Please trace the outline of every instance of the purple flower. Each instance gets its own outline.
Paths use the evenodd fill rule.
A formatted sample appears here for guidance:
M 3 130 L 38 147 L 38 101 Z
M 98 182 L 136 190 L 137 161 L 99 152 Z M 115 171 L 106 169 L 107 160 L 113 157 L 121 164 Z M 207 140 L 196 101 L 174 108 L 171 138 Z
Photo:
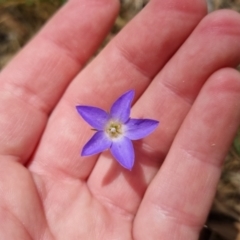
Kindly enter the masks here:
M 125 168 L 131 170 L 133 166 L 135 156 L 132 141 L 130 140 L 137 140 L 145 137 L 154 131 L 157 126 L 158 126 L 159 122 L 155 120 L 145 119 L 130 119 L 130 110 L 132 101 L 134 97 L 134 91 L 130 90 L 117 99 L 112 106 L 109 113 L 108 113 L 101 109 L 96 107 L 86 106 L 80 106 L 82 105 L 76 107 L 78 112 L 86 122 L 90 124 L 97 132 L 93 136 L 86 144 L 83 148 L 81 155 L 83 156 L 87 156 L 99 153 L 109 148 L 112 154 L 117 161 Z

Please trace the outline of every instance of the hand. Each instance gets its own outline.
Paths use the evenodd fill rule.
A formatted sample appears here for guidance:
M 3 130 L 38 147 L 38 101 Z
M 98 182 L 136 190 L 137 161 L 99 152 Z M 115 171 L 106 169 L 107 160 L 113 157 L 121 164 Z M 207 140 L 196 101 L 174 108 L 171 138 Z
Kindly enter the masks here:
M 240 59 L 240 15 L 231 11 L 219 11 L 206 16 L 205 0 L 197 0 L 193 5 L 191 0 L 152 0 L 135 19 L 124 28 L 96 58 L 83 69 L 84 65 L 94 52 L 111 27 L 118 10 L 118 0 L 70 0 L 47 25 L 15 58 L 2 72 L 0 78 L 0 165 L 0 188 L 1 192 L 0 205 L 0 239 L 42 239 L 46 240 L 101 239 L 135 239 L 139 240 L 154 239 L 197 239 L 208 214 L 220 174 L 222 162 L 239 124 L 240 112 L 240 77 L 237 71 L 231 68 L 236 66 Z M 135 141 L 135 164 L 132 172 L 122 168 L 107 151 L 98 156 L 81 157 L 79 153 L 86 142 L 93 133 L 75 110 L 75 106 L 80 104 L 96 106 L 107 110 L 115 99 L 129 89 L 135 89 L 136 95 L 131 117 L 159 119 L 160 125 L 154 133 L 141 141 Z

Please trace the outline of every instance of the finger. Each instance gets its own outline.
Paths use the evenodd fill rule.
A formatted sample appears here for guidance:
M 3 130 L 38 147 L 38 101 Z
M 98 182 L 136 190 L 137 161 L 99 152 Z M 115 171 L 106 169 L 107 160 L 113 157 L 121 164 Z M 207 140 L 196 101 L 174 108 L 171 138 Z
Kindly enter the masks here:
M 116 99 L 116 94 L 120 94 L 128 89 L 135 88 L 137 97 L 141 94 L 148 85 L 153 77 L 188 36 L 205 13 L 205 1 L 198 1 L 193 5 L 190 0 L 184 0 L 184 4 L 174 0 L 166 1 L 153 0 L 144 8 L 142 12 L 127 25 L 123 30 L 103 51 L 93 62 L 86 67 L 70 86 L 56 110 L 52 115 L 46 131 L 32 165 L 32 170 L 37 171 L 41 168 L 45 171 L 60 175 L 86 179 L 91 171 L 96 161 L 97 156 L 85 158 L 80 158 L 79 154 L 80 150 L 90 137 L 92 133 L 84 122 L 80 119 L 75 110 L 75 105 L 90 105 L 100 107 L 106 110 L 110 108 L 110 104 Z M 59 161 L 60 157 L 63 161 Z
M 160 170 L 150 185 L 144 198 L 138 214 L 136 218 L 134 235 L 136 239 L 167 239 L 170 235 L 172 239 L 198 239 L 198 235 L 200 230 L 204 224 L 214 196 L 217 183 L 219 179 L 221 170 L 221 165 L 237 129 L 239 124 L 240 114 L 240 77 L 237 71 L 230 69 L 223 69 L 212 75 L 202 90 L 180 129 L 168 155 Z
M 66 87 L 72 79 L 79 71 L 87 60 L 96 49 L 109 29 L 117 12 L 117 1 L 101 0 L 71 0 L 59 11 L 47 25 L 17 56 L 3 71 L 0 76 L 0 99 L 1 103 L 0 110 L 0 154 L 7 155 L 13 155 L 21 159 L 20 161 L 25 162 L 32 152 L 45 126 L 47 120 L 47 116 L 57 102 Z M 94 23 L 101 21 L 101 29 Z
M 208 16 L 203 20 L 189 38 L 153 81 L 149 87 L 133 107 L 132 117 L 137 118 L 150 118 L 160 121 L 160 126 L 148 137 L 135 143 L 135 151 L 136 155 L 135 166 L 131 172 L 123 170 L 109 154 L 103 154 L 98 161 L 88 180 L 88 184 L 92 192 L 100 194 L 117 206 L 134 215 L 137 210 L 148 185 L 157 172 L 171 145 L 176 133 L 200 90 L 202 85 L 211 74 L 217 69 L 227 65 L 237 65 L 240 60 L 240 34 L 239 29 L 240 19 L 239 15 L 227 10 L 226 12 L 218 12 Z M 197 69 L 201 66 L 201 71 Z

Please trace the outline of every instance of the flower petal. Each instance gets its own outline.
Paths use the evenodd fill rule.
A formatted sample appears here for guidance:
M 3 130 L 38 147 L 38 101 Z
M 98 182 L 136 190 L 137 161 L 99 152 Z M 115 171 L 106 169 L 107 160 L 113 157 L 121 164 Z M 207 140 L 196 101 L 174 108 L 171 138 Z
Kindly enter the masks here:
M 117 99 L 114 103 L 111 108 L 110 113 L 112 117 L 113 118 L 120 121 L 120 122 L 124 123 L 129 119 L 130 113 L 131 104 L 134 97 L 134 91 L 132 90 L 130 90 Z
M 145 137 L 151 133 L 155 130 L 159 123 L 158 121 L 149 119 L 131 119 L 123 126 L 125 126 L 125 130 L 124 135 L 125 136 L 132 140 L 137 140 Z
M 86 122 L 96 129 L 99 130 L 103 130 L 106 124 L 109 119 L 109 114 L 103 110 L 99 108 L 95 107 L 87 106 L 76 106 L 78 112 Z
M 83 148 L 81 155 L 82 156 L 87 156 L 96 154 L 105 150 L 109 148 L 111 148 L 110 147 L 112 143 L 111 141 L 106 135 L 103 131 L 97 131 L 93 136 L 86 144 Z
M 131 140 L 125 137 L 123 137 L 119 139 L 113 141 L 110 150 L 112 154 L 115 158 L 123 167 L 129 169 L 127 170 L 131 170 L 133 166 L 134 162 L 134 158 L 135 156 L 133 146 Z

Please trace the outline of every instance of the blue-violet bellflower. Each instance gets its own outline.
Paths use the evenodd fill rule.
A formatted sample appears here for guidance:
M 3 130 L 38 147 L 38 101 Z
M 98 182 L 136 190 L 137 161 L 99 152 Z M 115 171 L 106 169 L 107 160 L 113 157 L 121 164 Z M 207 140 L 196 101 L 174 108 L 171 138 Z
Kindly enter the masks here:
M 81 155 L 83 156 L 87 156 L 99 153 L 109 148 L 112 154 L 117 161 L 126 169 L 131 170 L 134 164 L 135 156 L 132 141 L 130 140 L 137 140 L 145 137 L 151 133 L 155 130 L 159 123 L 158 121 L 149 119 L 138 119 L 130 118 L 131 103 L 132 103 L 134 96 L 134 91 L 130 90 L 118 98 L 113 104 L 111 108 L 109 113 L 99 108 L 90 106 L 85 106 L 81 105 L 76 107 L 78 112 L 85 121 L 93 127 L 96 132 L 83 148 Z

